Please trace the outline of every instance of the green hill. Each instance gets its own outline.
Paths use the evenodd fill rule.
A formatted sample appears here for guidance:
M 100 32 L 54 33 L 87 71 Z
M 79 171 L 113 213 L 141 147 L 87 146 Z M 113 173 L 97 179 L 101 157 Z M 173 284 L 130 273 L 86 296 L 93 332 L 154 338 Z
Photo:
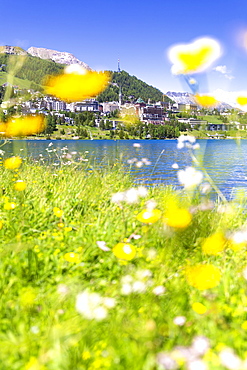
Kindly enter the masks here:
M 109 87 L 105 91 L 101 93 L 98 97 L 99 102 L 110 101 L 119 101 L 119 86 L 121 86 L 122 97 L 122 101 L 136 100 L 136 99 L 140 98 L 146 102 L 147 102 L 150 98 L 151 102 L 162 101 L 164 97 L 164 101 L 172 101 L 168 97 L 164 96 L 162 92 L 156 88 L 146 83 L 134 76 L 129 75 L 126 71 L 116 72 L 112 72 L 110 71 L 112 79 Z
M 109 71 L 112 78 L 111 82 L 108 88 L 98 96 L 99 102 L 110 101 L 118 101 L 119 97 L 119 86 L 121 86 L 122 96 L 122 101 L 136 100 L 140 98 L 147 102 L 149 98 L 153 102 L 165 100 L 166 101 L 171 101 L 168 97 L 164 96 L 162 92 L 156 88 L 147 84 L 134 76 L 129 75 L 126 71 L 116 72 Z M 47 75 L 55 75 L 61 73 L 64 67 L 64 65 L 56 63 L 50 60 L 46 60 L 26 54 L 23 65 L 22 65 L 15 74 L 14 84 L 21 88 L 42 91 L 42 82 Z M 8 75 L 11 71 L 14 65 L 20 61 L 20 56 L 16 55 L 12 55 L 4 53 L 0 53 L 0 85 L 4 84 L 7 80 Z

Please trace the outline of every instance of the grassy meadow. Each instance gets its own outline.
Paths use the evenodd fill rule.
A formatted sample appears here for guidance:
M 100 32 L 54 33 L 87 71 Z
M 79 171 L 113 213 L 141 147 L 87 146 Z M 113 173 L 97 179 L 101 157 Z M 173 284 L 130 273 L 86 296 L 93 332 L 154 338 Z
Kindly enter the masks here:
M 0 237 L 2 241 L 0 249 L 0 287 L 1 291 L 0 328 L 0 369 L 22 370 L 84 370 L 107 369 L 115 370 L 206 369 L 247 369 L 247 315 L 246 200 L 243 195 L 231 202 L 210 201 L 210 193 L 197 186 L 192 189 L 176 191 L 171 187 L 145 187 L 132 182 L 130 174 L 123 172 L 121 163 L 117 161 L 103 168 L 98 168 L 86 161 L 84 152 L 78 162 L 64 158 L 60 165 L 44 165 L 42 161 L 34 162 L 17 156 L 9 160 L 1 159 Z

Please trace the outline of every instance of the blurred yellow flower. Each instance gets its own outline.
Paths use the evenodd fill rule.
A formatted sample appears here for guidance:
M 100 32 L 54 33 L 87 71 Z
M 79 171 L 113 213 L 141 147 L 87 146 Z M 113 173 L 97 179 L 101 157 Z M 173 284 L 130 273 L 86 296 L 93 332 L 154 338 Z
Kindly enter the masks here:
M 4 167 L 8 169 L 15 169 L 19 168 L 22 162 L 22 159 L 18 156 L 12 156 L 14 157 L 7 158 L 4 162 Z
M 14 189 L 18 191 L 22 191 L 25 190 L 27 185 L 25 184 L 27 183 L 21 180 L 18 180 L 14 185 Z
M 7 210 L 11 210 L 15 208 L 16 208 L 16 204 L 12 202 L 6 202 L 4 205 L 4 209 Z
M 74 102 L 83 100 L 91 97 L 95 97 L 105 89 L 110 79 L 109 73 L 105 72 L 86 71 L 85 74 L 80 75 L 76 73 L 71 73 L 54 76 L 49 76 L 47 80 L 44 82 L 46 93 L 53 95 L 60 99 L 64 101 L 70 102 Z
M 0 221 L 0 231 L 3 227 L 3 221 Z
M 192 308 L 196 313 L 200 314 L 204 314 L 207 310 L 206 306 L 205 306 L 202 304 L 198 302 L 196 302 L 192 304 Z
M 10 119 L 6 124 L 0 126 L 0 135 L 2 135 L 8 137 L 12 137 L 27 136 L 43 132 L 45 128 L 44 117 L 40 115 L 36 115 L 38 116 L 30 116 L 15 118 Z
M 214 107 L 218 102 L 213 96 L 201 95 L 196 94 L 195 97 L 196 103 L 201 106 L 206 107 Z
M 182 208 L 172 207 L 171 208 L 167 210 L 163 218 L 164 223 L 169 226 L 171 227 L 180 229 L 185 228 L 190 224 L 192 220 L 192 216 L 190 212 L 186 209 Z
M 219 44 L 216 40 L 209 38 L 200 38 L 189 44 L 182 44 L 171 47 L 168 53 L 168 57 L 173 64 L 172 69 L 172 74 L 188 74 L 201 72 L 207 69 L 216 59 L 220 57 L 221 53 L 221 49 Z
M 63 222 L 61 222 L 56 225 L 60 228 L 64 228 L 64 226 L 65 226 Z
M 121 242 L 119 243 L 113 247 L 113 252 L 116 257 L 125 260 L 131 260 L 135 257 L 136 253 L 136 247 L 129 243 L 123 243 Z
M 247 330 L 247 321 L 244 321 L 241 326 L 242 329 Z
M 30 287 L 31 288 L 23 288 L 21 292 L 20 299 L 20 303 L 24 306 L 29 306 L 33 305 L 34 302 L 36 297 L 36 294 L 34 289 Z
M 223 251 L 226 245 L 226 240 L 224 236 L 221 232 L 217 232 L 205 239 L 205 240 L 202 246 L 202 250 L 205 254 L 216 255 Z
M 54 215 L 60 218 L 63 216 L 64 212 L 64 211 L 57 207 L 54 207 L 53 210 Z
M 201 264 L 196 266 L 186 268 L 185 273 L 189 285 L 190 285 L 200 290 L 204 290 L 216 287 L 219 284 L 221 276 L 220 271 L 218 268 L 213 265 L 208 264 L 206 265 Z
M 236 100 L 238 104 L 242 106 L 247 104 L 247 96 L 238 96 Z
M 64 259 L 68 262 L 79 263 L 80 261 L 79 254 L 71 252 L 68 252 L 70 253 L 66 253 L 64 256 Z
M 237 242 L 233 240 L 229 240 L 228 243 L 228 247 L 234 251 L 236 252 L 241 250 L 246 247 L 246 242 Z
M 161 211 L 157 209 L 145 209 L 136 216 L 137 220 L 143 223 L 154 223 L 158 221 L 161 217 Z

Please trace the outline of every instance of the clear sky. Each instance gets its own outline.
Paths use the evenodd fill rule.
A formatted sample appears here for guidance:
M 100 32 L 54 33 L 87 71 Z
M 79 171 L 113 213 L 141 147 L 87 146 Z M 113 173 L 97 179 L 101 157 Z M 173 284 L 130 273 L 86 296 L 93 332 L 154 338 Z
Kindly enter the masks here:
M 243 47 L 243 36 L 247 29 L 247 0 L 238 0 L 234 1 L 226 0 L 188 0 L 155 0 L 151 1 L 143 0 L 127 0 L 123 1 L 103 0 L 86 1 L 82 0 L 16 1 L 10 0 L 1 3 L 1 24 L 0 45 L 20 46 L 26 49 L 31 46 L 40 47 L 70 52 L 94 69 L 99 70 L 117 70 L 117 62 L 119 57 L 121 68 L 129 73 L 158 88 L 163 92 L 172 91 L 191 91 L 185 83 L 182 76 L 176 77 L 170 73 L 171 64 L 167 57 L 167 51 L 170 46 L 180 43 L 189 43 L 197 38 L 206 36 L 214 38 L 219 41 L 223 48 L 223 54 L 207 72 L 202 73 L 199 77 L 202 89 L 206 92 L 221 89 L 232 91 L 247 90 L 247 48 Z M 225 66 L 218 71 L 213 69 L 218 66 Z

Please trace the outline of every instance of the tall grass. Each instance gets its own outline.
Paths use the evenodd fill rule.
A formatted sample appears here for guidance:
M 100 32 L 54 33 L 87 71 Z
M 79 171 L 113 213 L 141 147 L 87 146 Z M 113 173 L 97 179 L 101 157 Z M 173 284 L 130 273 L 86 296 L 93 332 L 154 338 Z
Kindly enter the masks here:
M 114 194 L 138 187 L 118 164 L 99 169 L 85 165 L 47 166 L 23 161 L 20 170 L 12 170 L 0 167 L 1 179 L 0 220 L 2 224 L 0 235 L 2 241 L 0 249 L 0 344 L 0 369 L 51 370 L 131 369 L 136 370 L 188 368 L 195 361 L 200 361 L 210 369 L 222 369 L 220 353 L 225 347 L 230 348 L 243 363 L 247 355 L 246 281 L 243 274 L 246 264 L 246 242 L 232 250 L 229 235 L 236 231 L 243 231 L 246 225 L 246 200 L 224 204 L 210 203 L 210 195 L 200 195 L 198 191 L 192 194 L 176 191 L 170 187 L 160 187 L 149 188 L 146 195 L 134 202 L 127 197 L 124 201 L 115 202 L 111 200 Z M 200 290 L 190 285 L 186 276 L 186 269 L 199 263 L 205 265 L 211 264 L 220 269 L 221 275 L 220 284 L 210 289 Z M 189 210 L 192 220 L 186 228 L 170 227 L 165 220 L 167 210 L 175 204 L 177 208 Z M 227 241 L 223 251 L 214 255 L 205 254 L 202 250 L 203 241 L 215 232 L 221 233 Z M 210 343 L 205 351 L 193 352 L 192 360 L 173 350 L 178 346 L 187 346 L 192 351 L 193 343 L 199 335 Z M 151 205 L 162 212 L 162 217 L 155 223 L 139 222 L 136 216 Z M 129 261 L 117 257 L 113 252 L 114 246 L 122 242 L 136 250 L 135 258 Z M 13 186 L 16 180 L 23 180 L 27 185 L 26 190 L 18 192 Z M 84 303 L 78 308 L 78 295 L 84 293 Z M 173 368 L 167 365 L 167 357 L 171 361 Z M 203 305 L 200 311 L 194 303 Z M 5 204 L 15 204 L 11 209 Z M 105 298 L 111 299 L 102 303 Z

